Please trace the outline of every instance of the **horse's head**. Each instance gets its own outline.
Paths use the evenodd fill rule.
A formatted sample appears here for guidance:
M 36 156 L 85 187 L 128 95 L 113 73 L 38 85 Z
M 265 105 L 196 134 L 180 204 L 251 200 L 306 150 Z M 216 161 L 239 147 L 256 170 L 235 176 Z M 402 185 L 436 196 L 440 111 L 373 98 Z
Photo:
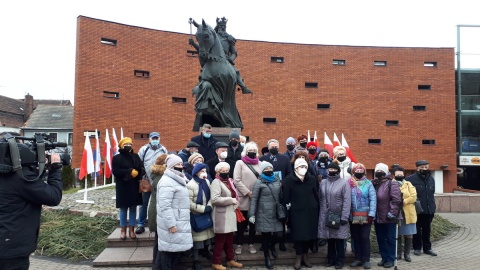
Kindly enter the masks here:
M 205 60 L 206 60 L 210 57 L 210 53 L 212 53 L 212 49 L 215 45 L 217 38 L 216 33 L 211 26 L 207 25 L 203 19 L 202 20 L 202 24 L 195 23 L 193 24 L 197 27 L 197 31 L 195 35 L 199 45 L 199 57 Z

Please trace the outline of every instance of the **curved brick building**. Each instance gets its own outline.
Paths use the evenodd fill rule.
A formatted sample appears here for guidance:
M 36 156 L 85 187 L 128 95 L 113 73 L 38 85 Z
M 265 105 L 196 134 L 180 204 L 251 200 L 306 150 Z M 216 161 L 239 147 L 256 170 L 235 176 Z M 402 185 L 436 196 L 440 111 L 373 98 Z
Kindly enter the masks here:
M 245 127 L 242 133 L 262 146 L 272 137 L 281 141 L 281 151 L 285 151 L 284 143 L 287 137 L 317 131 L 322 142 L 324 131 L 332 138 L 334 132 L 339 136 L 343 133 L 356 157 L 371 170 L 378 161 L 388 164 L 399 164 L 412 171 L 417 159 L 429 159 L 437 184 L 437 192 L 451 192 L 456 185 L 455 74 L 453 48 L 412 48 L 345 46 L 280 43 L 257 41 L 237 40 L 238 57 L 236 63 L 247 86 L 254 91 L 254 96 L 237 93 L 237 105 Z M 75 91 L 74 136 L 74 167 L 79 167 L 84 140 L 84 131 L 99 130 L 102 145 L 106 129 L 124 130 L 124 135 L 133 137 L 136 150 L 147 141 L 148 133 L 159 130 L 162 142 L 169 150 L 180 150 L 196 132 L 192 132 L 195 100 L 190 93 L 196 84 L 200 68 L 198 59 L 188 44 L 189 35 L 132 26 L 80 16 L 78 17 Z

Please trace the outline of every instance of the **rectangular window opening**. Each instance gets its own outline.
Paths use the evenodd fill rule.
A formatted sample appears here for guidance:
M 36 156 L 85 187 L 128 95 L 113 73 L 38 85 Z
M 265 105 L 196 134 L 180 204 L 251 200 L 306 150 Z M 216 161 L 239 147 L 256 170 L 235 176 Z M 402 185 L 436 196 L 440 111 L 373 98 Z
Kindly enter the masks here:
M 186 104 L 187 100 L 187 98 L 176 97 L 172 97 L 172 102 L 175 103 L 181 103 Z
M 119 92 L 113 92 L 107 91 L 103 91 L 103 97 L 108 98 L 117 98 L 118 100 L 119 96 Z
M 116 46 L 117 44 L 117 40 L 105 38 L 101 38 L 101 44 L 109 45 L 112 46 Z
M 187 50 L 187 56 L 195 57 L 198 56 L 198 52 L 195 50 Z
M 333 65 L 346 65 L 346 60 L 333 59 L 332 62 Z
M 149 133 L 134 133 L 134 139 L 144 140 L 148 140 L 149 138 Z
M 305 88 L 318 88 L 318 82 L 305 82 Z
M 139 70 L 134 70 L 134 76 L 139 77 L 148 78 L 150 77 L 150 73 L 149 71 Z
M 276 118 L 263 118 L 263 122 L 266 123 L 276 123 Z
M 431 85 L 418 85 L 418 90 L 431 90 Z
M 426 106 L 420 105 L 414 105 L 413 108 L 414 111 L 426 111 Z
M 317 104 L 317 109 L 330 109 L 330 104 Z
M 374 61 L 374 66 L 387 66 L 387 61 Z
M 272 55 L 271 60 L 271 62 L 278 63 L 284 63 L 284 57 L 273 57 Z
M 399 121 L 397 120 L 386 120 L 386 125 L 389 126 L 397 126 L 399 125 Z
M 435 140 L 427 139 L 423 139 L 422 142 L 423 145 L 434 145 L 436 144 Z
M 437 62 L 424 62 L 424 67 L 437 67 Z
M 381 139 L 368 139 L 368 144 L 381 144 Z
M 67 144 L 70 145 L 74 144 L 73 143 L 73 133 L 68 133 L 68 140 Z

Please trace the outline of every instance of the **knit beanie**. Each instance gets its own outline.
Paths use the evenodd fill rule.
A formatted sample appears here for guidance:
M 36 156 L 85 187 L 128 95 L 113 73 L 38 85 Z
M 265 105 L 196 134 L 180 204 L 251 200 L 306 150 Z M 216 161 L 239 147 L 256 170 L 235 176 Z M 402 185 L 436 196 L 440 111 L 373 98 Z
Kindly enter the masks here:
M 226 162 L 219 162 L 215 167 L 215 172 L 217 172 L 221 169 L 225 167 L 227 167 L 229 171 L 230 169 L 230 165 Z
M 333 168 L 337 170 L 339 173 L 341 170 L 339 166 L 336 162 L 332 162 L 328 165 L 328 169 Z
M 229 139 L 230 141 L 233 137 L 234 138 L 238 140 L 240 140 L 240 136 L 238 132 L 234 130 L 235 131 L 232 131 L 229 135 Z
M 203 156 L 199 153 L 193 153 L 195 154 L 191 154 L 191 155 L 188 159 L 188 163 L 193 165 L 193 163 L 196 159 L 200 157 L 201 158 L 204 160 Z M 204 162 L 203 160 L 202 163 Z
M 122 138 L 119 142 L 119 147 L 123 149 L 123 146 L 128 143 L 131 144 L 132 144 L 132 139 L 129 137 L 126 137 Z
M 268 167 L 274 168 L 272 167 L 274 166 L 270 163 L 266 161 L 262 161 L 260 165 L 260 172 L 262 172 Z
M 183 163 L 182 159 L 178 156 L 174 154 L 170 154 L 166 159 L 165 161 L 166 161 L 167 168 L 172 168 L 179 163 Z
M 286 144 L 287 144 L 291 143 L 296 144 L 296 142 L 294 138 L 293 137 L 289 137 L 288 139 L 287 137 Z
M 313 147 L 317 148 L 316 143 L 312 141 L 311 141 L 307 143 L 307 147 L 305 148 L 309 149 L 311 146 L 315 146 Z
M 193 169 L 192 171 L 192 175 L 195 176 L 200 170 L 201 172 L 201 170 L 206 168 L 206 164 L 202 163 L 199 163 L 195 164 Z
M 375 167 L 375 172 L 380 170 L 381 171 L 385 172 L 386 176 L 387 175 L 389 174 L 389 170 L 387 165 L 383 163 L 378 163 Z
M 298 167 L 303 165 L 308 167 L 308 164 L 305 159 L 301 158 L 297 158 L 295 161 L 294 166 L 295 170 Z

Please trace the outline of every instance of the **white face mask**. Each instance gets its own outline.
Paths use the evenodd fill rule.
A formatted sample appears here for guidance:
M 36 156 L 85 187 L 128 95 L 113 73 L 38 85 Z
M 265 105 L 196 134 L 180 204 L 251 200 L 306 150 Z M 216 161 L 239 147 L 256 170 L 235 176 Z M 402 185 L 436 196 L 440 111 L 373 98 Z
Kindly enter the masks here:
M 307 170 L 308 169 L 302 168 L 301 168 L 297 171 L 299 175 L 304 176 L 306 174 Z
M 228 154 L 227 152 L 223 152 L 221 153 L 220 154 L 220 158 L 222 159 L 226 159 Z
M 200 172 L 199 178 L 202 179 L 206 179 L 207 177 L 207 173 L 206 172 L 202 172 L 201 174 Z

